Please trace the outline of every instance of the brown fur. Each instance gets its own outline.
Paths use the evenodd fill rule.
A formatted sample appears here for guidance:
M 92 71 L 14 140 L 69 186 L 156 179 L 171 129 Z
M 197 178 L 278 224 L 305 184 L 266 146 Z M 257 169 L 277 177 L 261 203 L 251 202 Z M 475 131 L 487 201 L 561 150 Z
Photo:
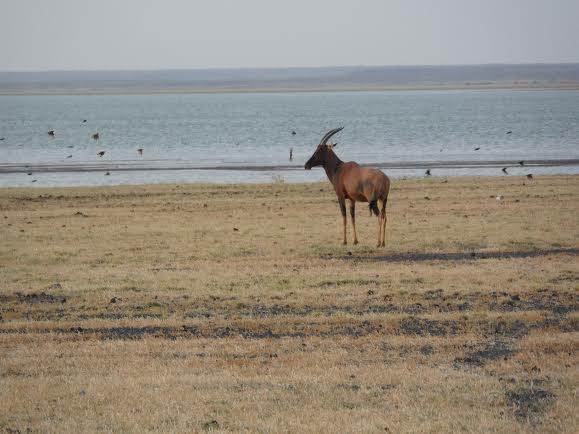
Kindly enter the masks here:
M 342 162 L 333 151 L 333 145 L 319 144 L 315 152 L 305 165 L 306 171 L 316 166 L 322 166 L 334 188 L 337 196 L 343 218 L 344 232 L 343 244 L 347 244 L 346 233 L 346 199 L 350 200 L 350 211 L 354 235 L 354 244 L 358 243 L 355 224 L 355 202 L 369 202 L 370 213 L 374 212 L 378 217 L 379 228 L 378 241 L 378 247 L 385 246 L 386 206 L 390 187 L 390 179 L 380 170 L 362 167 L 355 162 Z M 377 205 L 380 201 L 380 209 Z

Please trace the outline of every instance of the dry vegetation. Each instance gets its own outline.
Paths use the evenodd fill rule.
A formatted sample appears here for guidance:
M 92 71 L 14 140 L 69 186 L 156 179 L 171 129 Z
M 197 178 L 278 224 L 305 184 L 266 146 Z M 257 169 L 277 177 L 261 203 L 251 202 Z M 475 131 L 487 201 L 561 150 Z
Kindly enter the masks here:
M 374 248 L 378 223 L 359 205 L 357 223 L 361 245 L 340 246 L 341 218 L 329 184 L 232 186 L 193 185 L 66 189 L 0 189 L 0 432 L 135 432 L 154 431 L 177 432 L 230 431 L 269 432 L 577 432 L 579 315 L 579 176 L 549 176 L 530 180 L 512 177 L 411 180 L 393 182 L 385 249 Z

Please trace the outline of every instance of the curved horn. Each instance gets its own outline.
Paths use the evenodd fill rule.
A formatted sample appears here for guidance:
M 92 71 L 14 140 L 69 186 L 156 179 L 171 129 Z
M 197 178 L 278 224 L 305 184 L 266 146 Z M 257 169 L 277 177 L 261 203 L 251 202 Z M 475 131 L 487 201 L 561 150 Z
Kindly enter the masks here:
M 332 136 L 341 131 L 344 127 L 339 127 L 341 128 L 336 128 L 329 131 L 324 135 L 320 142 L 320 145 L 324 145 Z

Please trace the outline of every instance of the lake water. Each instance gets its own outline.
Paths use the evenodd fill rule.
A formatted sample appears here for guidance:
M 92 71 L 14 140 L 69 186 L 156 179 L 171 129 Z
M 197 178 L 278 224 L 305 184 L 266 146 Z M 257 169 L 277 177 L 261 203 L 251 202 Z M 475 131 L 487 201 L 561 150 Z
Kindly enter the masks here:
M 315 181 L 325 179 L 323 170 L 302 171 L 304 164 L 325 132 L 340 125 L 346 128 L 333 139 L 339 143 L 335 151 L 343 160 L 378 165 L 401 165 L 384 169 L 391 176 L 421 176 L 431 164 L 433 175 L 501 175 L 500 167 L 504 161 L 570 159 L 579 159 L 579 91 L 436 91 L 212 94 L 81 96 L 0 96 L 0 153 L 0 186 L 30 185 L 33 177 L 36 186 L 57 185 L 96 185 L 167 182 L 228 182 Z M 532 173 L 579 173 L 577 164 L 533 167 Z M 529 167 L 513 167 L 508 170 L 513 175 L 528 173 Z M 56 172 L 44 170 L 56 165 L 65 165 Z M 94 141 L 90 135 L 98 131 L 101 139 Z M 55 137 L 48 136 L 47 130 L 55 130 Z M 256 171 L 246 166 L 265 166 Z M 287 157 L 293 147 L 293 162 Z M 99 151 L 106 151 L 102 159 L 97 156 Z M 137 152 L 138 147 L 144 149 L 142 157 Z

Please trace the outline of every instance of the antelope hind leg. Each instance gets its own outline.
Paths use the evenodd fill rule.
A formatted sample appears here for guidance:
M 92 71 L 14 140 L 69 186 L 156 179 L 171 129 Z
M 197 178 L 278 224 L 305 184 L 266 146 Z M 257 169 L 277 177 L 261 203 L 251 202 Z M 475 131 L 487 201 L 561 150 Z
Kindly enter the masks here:
M 380 215 L 382 228 L 381 233 L 381 246 L 384 247 L 385 245 L 385 235 L 387 218 L 386 213 L 386 201 L 382 201 L 382 207 Z
M 381 246 L 382 230 L 382 222 L 380 214 L 377 218 L 378 222 L 378 240 L 377 247 L 379 247 Z

